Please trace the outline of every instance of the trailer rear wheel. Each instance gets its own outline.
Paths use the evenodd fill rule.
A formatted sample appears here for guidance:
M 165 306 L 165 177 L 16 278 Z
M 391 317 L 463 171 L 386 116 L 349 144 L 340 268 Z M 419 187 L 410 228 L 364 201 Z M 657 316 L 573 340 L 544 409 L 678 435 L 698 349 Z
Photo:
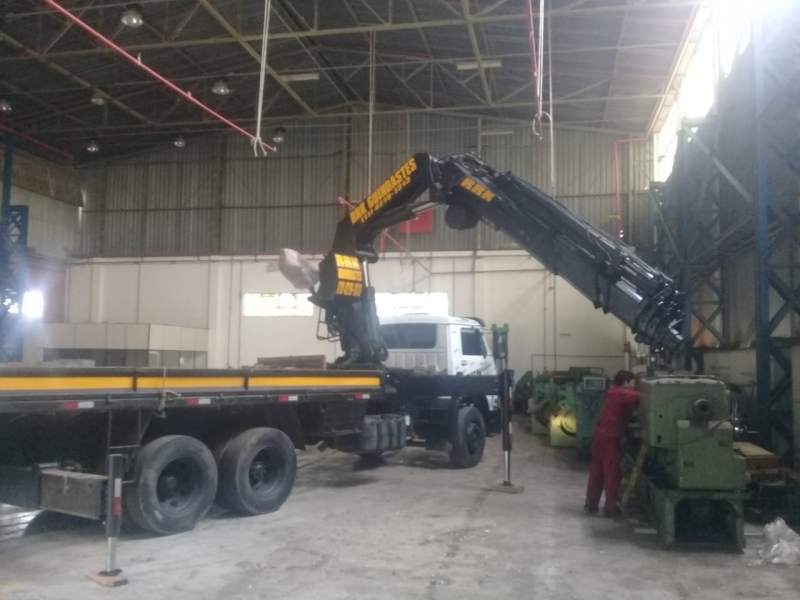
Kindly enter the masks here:
M 478 464 L 482 458 L 485 445 L 486 433 L 484 420 L 480 410 L 473 406 L 459 408 L 455 429 L 452 438 L 448 444 L 449 457 L 453 466 L 457 468 L 469 468 Z
M 143 529 L 159 535 L 168 535 L 191 530 L 210 508 L 213 502 L 217 486 L 217 467 L 210 450 L 199 440 L 186 436 L 173 435 L 157 438 L 144 446 L 138 458 L 133 483 L 126 486 L 123 497 L 126 511 L 134 523 Z
M 220 478 L 217 499 L 219 504 L 234 511 L 248 515 L 256 515 L 274 511 L 280 508 L 290 494 L 294 484 L 297 469 L 295 448 L 289 437 L 281 431 L 273 428 L 253 428 L 243 432 L 231 440 L 224 449 L 219 460 Z

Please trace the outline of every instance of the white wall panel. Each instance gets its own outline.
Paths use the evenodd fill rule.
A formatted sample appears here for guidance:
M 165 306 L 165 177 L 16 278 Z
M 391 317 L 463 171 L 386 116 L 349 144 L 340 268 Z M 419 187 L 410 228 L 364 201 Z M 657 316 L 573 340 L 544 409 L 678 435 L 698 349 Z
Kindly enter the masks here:
M 207 328 L 209 299 L 208 288 L 209 264 L 198 263 L 142 263 L 140 277 L 138 323 L 155 323 L 203 329 Z
M 139 286 L 138 280 L 140 267 L 135 264 L 124 264 L 120 265 L 97 265 L 95 269 L 101 273 L 101 292 L 103 299 L 100 314 L 100 322 L 111 323 L 137 323 Z
M 67 292 L 67 320 L 71 323 L 85 323 L 91 321 L 92 292 L 92 273 L 95 265 L 87 264 L 73 265 L 69 270 L 69 288 Z

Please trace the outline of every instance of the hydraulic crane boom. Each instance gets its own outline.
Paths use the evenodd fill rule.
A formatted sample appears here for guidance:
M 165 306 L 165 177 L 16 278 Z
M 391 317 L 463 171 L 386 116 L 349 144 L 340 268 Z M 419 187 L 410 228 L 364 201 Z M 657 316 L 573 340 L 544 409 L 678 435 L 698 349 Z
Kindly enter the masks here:
M 639 341 L 671 353 L 681 347 L 684 300 L 671 279 L 636 256 L 629 247 L 579 218 L 550 196 L 509 172 L 500 173 L 473 155 L 457 154 L 438 159 L 426 154 L 416 154 L 338 223 L 332 250 L 321 262 L 319 268 L 320 281 L 310 300 L 324 309 L 329 339 L 339 338 L 344 354 L 340 362 L 344 366 L 382 363 L 388 356 L 380 335 L 373 288 L 369 284 L 367 265 L 379 260 L 373 244 L 381 231 L 390 226 L 412 219 L 419 213 L 441 204 L 447 205 L 445 220 L 452 229 L 463 230 L 473 228 L 482 220 L 503 231 L 551 271 L 565 279 L 606 313 L 613 314 L 633 330 Z

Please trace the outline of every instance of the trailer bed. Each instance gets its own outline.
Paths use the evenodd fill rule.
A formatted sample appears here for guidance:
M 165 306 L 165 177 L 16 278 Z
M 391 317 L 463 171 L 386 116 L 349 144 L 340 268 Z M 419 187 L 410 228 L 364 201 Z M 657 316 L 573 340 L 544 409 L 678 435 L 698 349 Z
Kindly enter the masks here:
M 103 411 L 128 409 L 242 405 L 263 403 L 310 402 L 334 394 L 339 398 L 360 401 L 381 396 L 383 372 L 370 371 L 227 369 L 90 368 L 82 369 L 0 368 L 0 413 L 16 413 L 66 411 Z

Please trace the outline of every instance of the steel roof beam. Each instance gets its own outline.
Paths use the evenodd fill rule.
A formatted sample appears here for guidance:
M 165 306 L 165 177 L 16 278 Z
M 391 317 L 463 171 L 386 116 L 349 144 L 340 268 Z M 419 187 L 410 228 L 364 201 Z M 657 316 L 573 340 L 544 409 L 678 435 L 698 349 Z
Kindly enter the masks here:
M 433 106 L 434 99 L 432 78 L 435 76 L 439 85 L 443 91 L 446 89 L 442 76 L 438 69 L 434 69 L 433 63 L 430 63 L 431 74 L 430 91 L 430 100 L 429 104 Z M 425 29 L 419 29 L 418 31 L 420 38 L 430 60 L 433 60 L 433 53 L 427 33 Z M 412 0 L 406 0 L 406 6 L 414 21 L 418 23 L 420 22 L 417 12 Z M 383 56 L 389 56 L 385 53 L 382 53 Z
M 406 80 L 395 71 L 391 66 L 387 66 L 388 70 L 392 75 L 394 79 L 400 83 L 402 87 L 410 93 L 414 97 L 416 101 L 420 103 L 423 107 L 430 108 L 431 106 L 421 98 L 419 94 L 408 84 Z M 378 61 L 380 62 L 383 60 L 378 56 Z
M 85 129 L 93 130 L 94 126 L 86 121 L 70 114 L 62 109 L 43 100 L 34 94 L 15 85 L 5 81 L 0 81 L 0 86 L 4 86 L 13 92 L 28 99 L 47 110 L 48 112 L 60 117 L 62 116 Z
M 618 76 L 620 59 L 622 53 L 619 48 L 622 44 L 626 31 L 626 27 L 629 13 L 626 11 L 623 15 L 620 26 L 617 44 L 618 48 L 615 54 L 613 70 L 611 76 L 611 81 L 609 85 L 609 94 L 613 91 Z M 604 120 L 607 120 L 610 102 L 606 102 L 604 113 Z M 629 7 L 631 4 L 631 0 L 625 0 L 624 6 Z
M 303 50 L 314 62 L 318 70 L 324 73 L 326 77 L 347 104 L 352 105 L 353 98 L 363 103 L 363 99 L 357 91 L 338 73 L 337 69 L 322 52 L 321 45 L 314 40 L 298 39 Z M 313 29 L 303 16 L 293 7 L 291 2 L 285 2 L 278 0 L 278 6 L 288 14 L 285 18 L 276 11 L 277 15 L 288 29 L 292 29 L 286 19 L 291 19 L 300 26 L 308 30 Z M 348 93 L 353 96 L 348 98 Z M 332 75 L 327 72 L 333 71 Z M 324 66 L 320 61 L 324 61 Z M 315 56 L 315 52 L 319 57 Z
M 510 0 L 498 0 L 493 4 L 484 8 L 474 15 L 478 17 L 488 14 L 506 3 Z
M 313 29 L 306 31 L 278 32 L 270 33 L 270 39 L 278 40 L 358 34 L 375 32 L 429 29 L 458 26 L 463 26 L 468 22 L 463 18 L 419 21 L 383 23 L 321 29 Z M 694 7 L 709 3 L 709 0 L 673 0 L 650 3 L 635 4 L 628 7 L 622 6 L 602 6 L 567 9 L 553 9 L 547 12 L 553 17 L 587 16 L 613 14 L 621 12 Z M 130 52 L 139 52 L 153 49 L 176 48 L 210 45 L 261 42 L 262 34 L 240 34 L 228 24 L 230 37 L 218 37 L 184 40 L 176 40 L 142 44 L 135 44 L 125 47 Z M 523 12 L 508 14 L 475 16 L 470 19 L 472 25 L 511 22 L 518 22 L 526 16 Z M 68 51 L 52 54 L 53 57 L 81 56 L 108 53 L 109 49 L 99 48 L 95 49 Z M 0 58 L 0 63 L 23 59 L 23 57 Z M 200 0 L 205 6 L 209 0 Z
M 418 69 L 423 69 L 430 64 L 455 64 L 464 60 L 460 58 L 437 58 L 420 55 L 408 55 L 381 51 L 383 66 L 402 67 L 414 66 Z M 202 79 L 213 79 L 223 77 L 233 78 L 258 77 L 259 71 L 252 71 L 228 73 L 223 71 L 218 73 L 210 72 L 206 74 L 172 78 L 172 82 L 190 82 Z M 597 48 L 581 48 L 554 50 L 552 54 L 592 53 L 617 50 L 615 47 L 599 47 Z M 121 81 L 107 84 L 105 88 L 110 89 L 126 87 L 155 86 L 160 84 L 154 81 L 133 82 L 129 81 Z M 367 63 L 363 62 L 326 66 L 321 66 L 319 70 L 356 71 L 362 69 Z M 320 46 L 319 49 L 365 56 L 369 54 L 367 50 L 351 49 L 332 46 Z M 527 58 L 531 55 L 527 53 L 513 53 L 484 56 L 484 60 L 503 60 L 519 58 Z M 630 50 L 657 48 L 675 47 L 679 44 L 638 44 L 622 46 L 621 49 Z M 82 87 L 55 87 L 35 90 L 39 93 L 60 93 L 78 90 Z M 515 69 L 513 65 L 508 64 L 503 66 L 506 71 Z M 518 68 L 529 70 L 529 65 L 525 63 Z M 635 77 L 644 75 L 630 74 Z M 297 53 L 306 52 L 300 49 Z M 406 79 L 411 79 L 407 74 Z M 286 71 L 291 73 L 296 71 Z
M 0 40 L 5 41 L 9 45 L 23 52 L 57 73 L 85 89 L 94 90 L 98 89 L 97 87 L 46 57 L 38 53 L 19 42 L 4 32 L 0 32 Z M 127 114 L 138 120 L 153 126 L 153 121 L 115 98 L 115 97 L 103 91 L 104 96 L 107 97 L 110 103 Z
M 195 3 L 189 11 L 187 11 L 185 15 L 172 31 L 166 37 L 166 41 L 173 41 L 177 39 L 200 8 L 200 3 Z
M 69 21 L 64 23 L 61 29 L 40 52 L 43 54 L 47 54 L 64 35 L 69 32 L 74 25 L 74 21 Z M 87 5 L 83 7 L 77 12 L 77 16 L 82 16 L 93 4 L 94 6 L 96 0 L 91 0 Z
M 225 19 L 208 0 L 197 0 L 219 25 L 223 27 L 234 40 L 252 57 L 261 65 L 262 59 L 261 55 L 251 46 L 247 37 L 255 37 L 259 42 L 263 36 L 244 36 Z M 279 74 L 265 61 L 264 66 L 266 72 L 309 114 L 317 114 L 290 85 L 283 81 Z M 274 38 L 276 34 L 270 33 L 270 39 Z
M 461 105 L 425 108 L 419 107 L 412 108 L 404 107 L 393 108 L 386 110 L 376 110 L 376 114 L 434 113 L 460 111 L 484 111 L 502 108 L 525 108 L 534 106 L 534 101 L 530 100 L 498 104 L 488 108 L 485 104 Z M 553 101 L 553 105 L 578 105 L 605 102 L 606 96 L 582 97 L 578 98 L 558 97 Z M 648 94 L 644 95 L 623 95 L 612 97 L 612 100 L 628 101 L 633 102 L 645 100 L 652 100 L 660 98 L 661 94 Z M 163 123 L 165 127 L 202 126 L 207 122 L 191 121 Z M 367 111 L 355 112 L 329 113 L 324 116 L 328 117 L 336 116 L 340 117 L 367 116 Z M 99 129 L 110 131 L 134 129 L 147 127 L 143 125 L 131 125 L 129 126 L 105 126 Z M 283 115 L 276 117 L 272 117 L 266 120 L 273 121 L 284 121 L 299 118 L 303 115 Z M 235 119 L 237 124 L 249 124 L 255 122 L 255 117 Z M 76 132 L 80 129 L 62 129 L 53 131 L 53 133 Z M 488 118 L 496 118 L 492 116 L 483 114 Z M 601 121 L 603 116 L 599 116 L 597 121 Z M 641 118 L 642 122 L 646 120 L 646 116 Z M 545 101 L 545 105 L 549 106 L 551 104 Z M 214 123 L 210 121 L 206 123 Z
M 474 56 L 476 62 L 487 106 L 492 104 L 492 97 L 481 54 L 474 25 L 470 13 L 469 0 L 461 0 L 461 4 Z

